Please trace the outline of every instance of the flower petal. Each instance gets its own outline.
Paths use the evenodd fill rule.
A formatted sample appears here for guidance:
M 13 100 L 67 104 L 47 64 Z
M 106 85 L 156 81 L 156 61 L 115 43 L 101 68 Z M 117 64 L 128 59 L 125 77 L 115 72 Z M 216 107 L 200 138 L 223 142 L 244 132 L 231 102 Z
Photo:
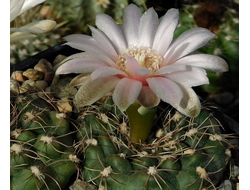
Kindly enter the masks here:
M 121 53 L 127 49 L 127 44 L 125 36 L 121 27 L 117 25 L 115 21 L 109 16 L 105 14 L 98 14 L 96 17 L 96 25 L 100 30 L 104 32 L 113 44 L 118 54 Z
M 124 58 L 126 59 L 125 63 L 124 63 L 126 67 L 129 72 L 134 69 L 139 68 L 140 68 L 140 64 L 138 62 L 134 57 L 127 55 L 125 55 Z
M 105 34 L 101 31 L 91 26 L 89 26 L 90 30 L 92 31 L 92 35 L 93 37 L 99 45 L 113 61 L 116 61 L 118 55 L 117 54 L 117 53 L 112 44 Z
M 182 88 L 184 95 L 180 102 L 180 103 L 176 108 L 178 111 L 190 117 L 197 117 L 199 115 L 201 108 L 200 100 L 195 92 L 192 88 L 188 88 L 182 87 Z
M 197 86 L 205 84 L 209 84 L 209 80 L 208 80 L 206 71 L 204 69 L 195 67 L 187 66 L 185 71 L 179 71 L 168 74 L 165 75 L 166 78 L 170 79 L 175 82 L 183 85 L 188 87 Z
M 46 0 L 10 0 L 10 22 L 12 21 L 18 16 L 24 12 L 28 10 L 45 1 Z
M 85 53 L 82 57 L 67 59 L 63 61 L 61 66 L 56 70 L 56 74 L 61 74 L 78 73 L 88 73 L 92 72 L 97 69 L 101 67 L 108 67 L 108 65 L 104 62 Z
M 159 23 L 158 15 L 157 14 L 153 8 L 149 8 L 142 16 L 140 20 L 139 29 L 139 46 L 150 47 L 152 47 L 154 38 L 155 37 L 155 33 Z
M 135 102 L 140 92 L 142 87 L 142 83 L 138 81 L 127 78 L 122 78 L 115 88 L 113 95 L 113 100 L 120 110 L 125 111 L 129 106 Z
M 154 107 L 158 105 L 160 101 L 160 98 L 157 96 L 156 95 L 148 86 L 142 86 L 141 92 L 140 93 L 137 99 L 138 102 L 143 106 L 147 108 L 149 108 Z
M 118 69 L 110 67 L 103 67 L 96 69 L 91 75 L 91 79 L 94 80 L 99 79 L 97 78 L 105 77 L 113 75 L 118 75 L 118 74 L 122 75 L 127 76 L 125 73 Z
M 81 86 L 90 76 L 90 74 L 88 73 L 82 73 L 84 74 L 80 74 L 73 78 L 70 82 L 70 86 Z
M 177 9 L 170 9 L 162 18 L 159 25 L 155 35 L 153 46 L 152 48 L 158 52 L 159 54 L 163 56 L 166 52 L 169 46 L 172 41 L 174 34 L 174 32 L 179 22 L 179 13 Z
M 166 78 L 162 77 L 155 77 L 153 78 L 149 78 L 145 80 L 149 83 L 148 84 L 150 89 L 160 98 L 165 102 L 166 102 L 172 105 L 172 106 L 176 108 L 179 105 L 180 101 L 183 97 L 183 92 L 179 85 L 178 85 L 174 82 Z
M 208 30 L 204 28 L 195 28 L 188 30 L 183 33 L 170 44 L 169 50 L 164 56 L 165 60 L 163 61 L 168 64 L 171 63 L 172 63 L 178 59 L 202 47 L 208 43 L 214 36 L 214 34 Z
M 67 42 L 66 41 L 65 45 L 68 45 L 76 49 L 77 49 L 88 52 L 95 53 L 101 53 L 105 54 L 103 50 L 100 48 L 98 44 L 93 37 L 81 34 L 74 34 L 70 35 L 63 37 Z
M 185 87 L 180 84 L 178 84 L 168 79 L 160 77 L 154 77 L 156 78 L 151 78 L 147 79 L 149 86 L 154 93 L 165 102 L 169 103 L 171 105 L 175 108 L 180 112 L 190 117 L 196 117 L 200 112 L 201 107 L 199 99 L 195 92 L 190 88 Z
M 28 10 L 32 8 L 45 1 L 46 0 L 25 0 L 25 1 L 20 12 L 19 11 L 19 15 Z
M 218 72 L 223 72 L 228 71 L 228 66 L 225 60 L 219 57 L 219 56 L 197 53 L 198 54 L 194 54 L 186 56 L 178 60 L 173 64 L 176 65 L 187 65 L 204 68 L 204 69 L 213 71 Z
M 90 77 L 85 81 L 78 91 L 75 97 L 77 104 L 78 107 L 82 107 L 87 105 L 91 105 L 92 104 L 101 98 L 107 93 L 114 89 L 117 84 L 120 80 L 118 77 L 112 76 L 107 76 L 109 77 L 102 78 L 92 81 Z
M 123 20 L 124 33 L 126 37 L 128 45 L 129 46 L 134 45 L 135 47 L 138 43 L 139 35 L 139 27 L 140 19 L 142 15 L 142 13 L 140 9 L 135 5 L 134 4 L 130 4 L 124 9 Z
M 181 65 L 183 64 L 177 65 L 173 64 L 171 65 L 167 65 L 162 67 L 154 73 L 155 76 L 160 75 L 158 76 L 163 75 L 170 73 L 181 71 L 185 71 L 187 68 L 187 66 L 185 65 Z
M 132 70 L 131 73 L 136 73 L 142 76 L 148 75 L 152 74 L 152 71 L 148 69 L 144 68 L 136 68 Z
M 39 34 L 47 32 L 51 30 L 55 27 L 56 23 L 55 21 L 51 20 L 42 20 L 40 21 L 35 21 L 28 24 L 22 27 L 18 28 L 10 28 L 10 31 L 19 32 L 24 32 L 36 34 Z
M 10 0 L 10 22 L 14 20 L 19 14 L 20 13 L 23 6 L 25 0 Z

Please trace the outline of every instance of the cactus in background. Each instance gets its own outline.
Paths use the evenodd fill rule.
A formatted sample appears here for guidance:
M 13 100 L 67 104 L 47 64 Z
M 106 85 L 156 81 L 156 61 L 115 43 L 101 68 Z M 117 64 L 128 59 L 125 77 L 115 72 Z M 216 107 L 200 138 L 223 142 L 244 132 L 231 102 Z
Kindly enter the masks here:
M 10 169 L 10 180 L 11 189 L 22 190 L 48 189 L 53 190 L 62 189 L 66 187 L 71 177 L 77 170 L 77 165 L 80 161 L 74 152 L 72 134 L 69 128 L 70 124 L 65 113 L 59 113 L 50 99 L 46 100 L 46 96 L 39 98 L 34 94 L 25 97 L 19 96 L 12 102 L 11 118 Z
M 77 145 L 79 153 L 82 153 L 84 160 L 82 167 L 84 175 L 84 180 L 94 182 L 97 186 L 111 190 L 125 189 L 123 190 L 140 189 L 168 189 L 177 190 L 200 189 L 208 187 L 215 188 L 222 179 L 230 156 L 230 151 L 231 145 L 226 141 L 227 135 L 222 134 L 223 129 L 219 122 L 213 115 L 208 108 L 204 108 L 201 113 L 197 118 L 189 118 L 182 115 L 178 112 L 173 113 L 170 109 L 164 111 L 156 124 L 158 128 L 150 137 L 147 144 L 132 144 L 129 138 L 129 129 L 127 125 L 127 119 L 112 102 L 111 98 L 108 98 L 102 105 L 87 107 L 83 113 L 79 118 L 81 124 L 78 130 L 77 137 L 78 141 Z
M 78 33 L 82 33 L 89 34 L 90 32 L 88 25 L 95 25 L 95 18 L 98 13 L 107 13 L 115 19 L 117 23 L 122 23 L 122 19 L 123 9 L 129 4 L 128 0 L 70 0 L 66 2 L 61 0 L 53 1 L 55 0 L 47 0 L 47 1 L 31 10 L 21 17 L 16 19 L 18 19 L 16 23 L 23 24 L 31 20 L 48 19 L 54 19 L 58 23 L 56 27 L 51 31 L 45 34 L 41 34 L 37 36 L 35 40 L 24 40 L 20 42 L 11 44 L 10 49 L 10 58 L 11 65 L 20 62 L 20 61 L 38 53 L 54 45 L 62 38 L 68 34 Z M 146 11 L 146 0 L 134 0 L 133 3 L 137 4 L 142 10 Z
M 239 12 L 235 9 L 228 7 L 223 11 L 218 2 L 208 1 L 202 4 L 186 5 L 180 12 L 181 25 L 177 29 L 175 33 L 176 37 L 186 30 L 191 28 L 198 27 L 205 27 L 209 29 L 216 34 L 215 38 L 211 40 L 209 47 L 204 48 L 199 51 L 210 54 L 218 55 L 226 60 L 230 68 L 229 73 L 225 74 L 220 74 L 208 71 L 208 76 L 210 81 L 210 85 L 203 85 L 202 88 L 206 91 L 210 93 L 215 93 L 221 89 L 224 86 L 229 84 L 228 80 L 231 80 L 233 84 L 235 80 L 238 81 L 239 63 Z M 237 78 L 233 79 L 232 80 L 232 76 Z
M 122 18 L 123 10 L 130 2 L 127 0 L 87 0 L 89 1 L 83 0 L 71 0 L 66 2 L 62 1 L 54 1 L 46 0 L 47 14 L 45 15 L 49 18 L 52 17 L 58 19 L 62 22 L 67 21 L 66 25 L 64 27 L 64 31 L 62 37 L 67 34 L 78 33 L 82 33 L 89 34 L 90 32 L 88 25 L 95 25 L 95 18 L 97 14 L 102 13 L 107 13 L 113 17 L 118 23 L 122 23 Z M 144 12 L 146 8 L 145 4 L 147 0 L 133 0 L 132 2 L 139 6 Z

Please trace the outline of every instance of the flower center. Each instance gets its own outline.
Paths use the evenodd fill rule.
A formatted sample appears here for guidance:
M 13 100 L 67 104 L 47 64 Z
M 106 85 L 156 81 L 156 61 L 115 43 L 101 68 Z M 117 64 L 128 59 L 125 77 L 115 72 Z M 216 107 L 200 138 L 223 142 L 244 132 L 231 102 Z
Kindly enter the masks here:
M 116 63 L 121 70 L 125 72 L 127 72 L 127 69 L 125 64 L 126 58 L 123 56 L 128 55 L 129 55 L 133 57 L 137 60 L 140 65 L 141 68 L 145 68 L 150 70 L 153 72 L 154 72 L 160 68 L 162 66 L 163 62 L 163 58 L 159 55 L 153 50 L 149 48 L 145 47 L 135 48 L 137 47 L 132 47 L 128 49 L 123 53 L 118 56 L 118 59 Z

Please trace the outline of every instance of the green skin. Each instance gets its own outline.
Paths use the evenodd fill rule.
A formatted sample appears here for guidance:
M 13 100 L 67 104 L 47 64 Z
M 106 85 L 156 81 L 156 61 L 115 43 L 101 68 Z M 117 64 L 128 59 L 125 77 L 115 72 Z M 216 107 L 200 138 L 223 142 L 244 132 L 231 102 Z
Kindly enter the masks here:
M 69 121 L 66 119 L 57 117 L 57 112 L 47 110 L 48 106 L 46 101 L 39 99 L 35 99 L 18 104 L 18 111 L 21 113 L 18 119 L 18 123 L 12 126 L 11 144 L 17 144 L 22 146 L 23 150 L 19 153 L 11 151 L 10 156 L 10 184 L 11 190 L 37 190 L 35 189 L 48 190 L 47 185 L 50 190 L 55 190 L 64 189 L 68 184 L 71 177 L 77 170 L 76 164 L 70 160 L 69 155 L 74 153 L 73 143 L 73 139 L 69 129 Z M 26 112 L 35 114 L 38 116 L 29 122 L 23 121 Z M 31 169 L 32 166 L 36 166 L 44 177 L 39 177 L 34 174 Z M 40 139 L 44 136 L 53 137 L 52 142 L 45 142 Z
M 119 128 L 119 124 L 125 118 L 121 118 L 117 123 L 110 117 L 110 123 L 105 123 L 99 119 L 95 114 L 85 116 L 77 131 L 77 137 L 74 141 L 82 142 L 82 151 L 84 160 L 77 165 L 83 168 L 78 168 L 78 170 L 83 172 L 84 181 L 93 181 L 99 186 L 103 186 L 110 190 L 129 190 L 133 189 L 140 190 L 156 190 L 160 189 L 167 190 L 187 190 L 200 189 L 211 186 L 211 182 L 216 187 L 223 177 L 227 156 L 225 152 L 227 144 L 222 141 L 211 139 L 211 135 L 220 135 L 221 131 L 220 127 L 216 119 L 206 110 L 202 110 L 200 114 L 197 118 L 187 118 L 183 117 L 178 121 L 170 120 L 162 124 L 163 136 L 157 139 L 163 138 L 168 134 L 173 134 L 169 140 L 161 141 L 155 152 L 151 151 L 151 147 L 145 145 L 149 133 L 151 129 L 156 110 L 156 108 L 143 109 L 138 112 L 140 105 L 135 102 L 128 110 L 130 125 L 132 133 L 130 138 L 134 139 L 132 145 L 126 134 L 121 134 Z M 55 117 L 55 112 L 49 112 L 43 116 L 50 118 L 46 120 L 52 122 L 47 126 L 58 126 L 49 128 L 43 134 L 39 134 L 37 130 L 30 129 L 29 134 L 25 129 L 19 134 L 17 141 L 13 140 L 13 143 L 19 143 L 24 144 L 24 150 L 18 155 L 12 151 L 11 158 L 12 171 L 11 180 L 11 188 L 32 190 L 39 188 L 43 190 L 47 189 L 46 184 L 52 190 L 62 189 L 67 186 L 72 175 L 77 171 L 76 164 L 69 159 L 69 154 L 79 152 L 72 147 L 73 139 L 72 135 L 61 136 L 69 133 L 69 123 L 63 119 L 59 119 Z M 40 179 L 33 174 L 30 169 L 34 165 L 39 167 L 40 172 L 46 177 Z M 53 142 L 45 142 L 41 140 L 43 136 L 54 136 Z M 201 177 L 196 171 L 200 166 L 205 172 L 205 177 Z M 197 129 L 198 133 L 191 136 L 185 135 L 193 128 Z M 177 141 L 173 146 L 165 146 L 170 141 Z M 95 139 L 97 143 L 87 144 L 89 139 Z M 188 150 L 195 150 L 194 154 L 183 154 Z M 105 113 L 117 116 L 109 110 Z M 143 142 L 144 145 L 134 146 Z M 112 137 L 117 137 L 117 143 Z M 140 152 L 145 152 L 142 157 Z M 34 151 L 32 153 L 26 150 Z
M 138 156 L 136 152 L 132 153 L 122 146 L 115 143 L 110 139 L 108 124 L 104 124 L 92 115 L 85 116 L 84 134 L 87 141 L 86 131 L 91 132 L 91 137 L 97 140 L 97 144 L 93 145 L 89 145 L 83 154 L 85 158 L 83 165 L 84 181 L 94 181 L 99 186 L 103 186 L 110 190 L 129 190 L 133 189 L 138 190 L 156 190 L 160 189 L 167 190 L 188 190 L 201 189 L 212 185 L 217 186 L 224 174 L 223 171 L 226 165 L 225 161 L 227 157 L 225 153 L 226 144 L 217 140 L 214 141 L 209 139 L 209 136 L 215 134 L 221 134 L 218 123 L 214 119 L 206 110 L 202 110 L 200 114 L 191 125 L 188 121 L 192 121 L 192 118 L 184 123 L 182 119 L 179 122 L 173 121 L 166 127 L 168 132 L 174 126 L 178 126 L 178 129 L 173 134 L 172 140 L 176 138 L 179 142 L 175 146 L 169 150 L 160 149 L 153 154 L 149 149 L 141 150 L 138 146 L 136 150 L 140 152 L 145 151 L 149 154 L 142 157 Z M 191 128 L 198 128 L 198 133 L 192 137 L 184 136 Z M 183 154 L 187 149 L 195 149 L 194 154 Z M 205 170 L 205 175 L 201 176 L 197 171 L 199 167 Z M 106 136 L 103 132 L 100 136 L 100 131 L 96 129 L 106 127 Z M 176 157 L 167 158 L 162 160 L 162 155 L 176 155 Z M 129 153 L 124 157 L 120 157 L 120 153 L 124 153 L 124 150 Z M 109 167 L 112 169 L 104 175 L 102 174 Z M 78 137 L 84 137 L 80 135 Z M 97 127 L 94 129 L 93 126 Z

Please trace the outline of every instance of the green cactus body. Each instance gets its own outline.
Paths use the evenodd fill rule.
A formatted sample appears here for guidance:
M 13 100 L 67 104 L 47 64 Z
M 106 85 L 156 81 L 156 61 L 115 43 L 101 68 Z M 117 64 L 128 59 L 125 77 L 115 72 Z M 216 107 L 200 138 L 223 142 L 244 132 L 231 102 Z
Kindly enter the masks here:
M 17 97 L 15 104 L 13 103 L 17 109 L 16 114 L 12 117 L 13 121 L 11 127 L 10 168 L 10 175 L 11 189 L 20 190 L 34 190 L 39 189 L 43 190 L 47 189 L 54 190 L 64 189 L 68 184 L 70 178 L 77 170 L 77 166 L 80 161 L 74 154 L 73 140 L 72 135 L 70 132 L 70 122 L 66 119 L 64 114 L 56 112 L 53 106 L 50 105 L 48 100 L 39 98 L 33 99 L 35 95 L 31 95 L 24 98 Z
M 222 134 L 222 129 L 216 118 L 207 110 L 203 109 L 197 118 L 191 118 L 185 117 L 177 112 L 174 114 L 167 112 L 163 123 L 156 133 L 156 137 L 151 137 L 150 144 L 141 144 L 135 145 L 129 141 L 129 134 L 120 130 L 121 123 L 127 120 L 121 117 L 117 117 L 112 111 L 114 111 L 114 106 L 110 106 L 110 111 L 109 113 L 107 104 L 104 114 L 114 116 L 109 118 L 110 122 L 101 121 L 100 110 L 95 113 L 91 112 L 83 118 L 80 118 L 81 124 L 77 136 L 82 148 L 82 155 L 84 156 L 83 171 L 85 180 L 89 182 L 93 181 L 97 185 L 106 189 L 113 190 L 123 189 L 126 190 L 137 189 L 135 190 L 148 189 L 179 190 L 200 189 L 210 187 L 215 188 L 222 179 L 227 162 L 228 156 L 225 152 L 229 146 L 226 142 L 225 138 Z M 104 111 L 103 106 L 100 107 Z
M 11 173 L 11 189 L 28 190 L 40 189 L 44 190 L 49 188 L 53 190 L 62 189 L 67 186 L 72 175 L 82 171 L 83 179 L 87 182 L 92 182 L 101 188 L 112 190 L 129 190 L 134 189 L 139 190 L 143 189 L 183 190 L 217 187 L 222 180 L 229 156 L 228 152 L 231 147 L 227 143 L 226 135 L 222 134 L 223 129 L 218 121 L 208 109 L 203 109 L 198 117 L 194 118 L 185 117 L 178 112 L 174 113 L 170 110 L 164 112 L 155 125 L 145 144 L 134 144 L 129 139 L 129 124 L 126 114 L 122 113 L 114 104 L 111 98 L 106 99 L 100 106 L 100 110 L 97 106 L 89 106 L 73 127 L 76 133 L 71 133 L 70 123 L 63 114 L 56 112 L 45 100 L 33 99 L 29 96 L 17 104 L 18 111 L 11 126 L 11 151 L 10 155 Z M 26 111 L 33 114 L 28 120 L 23 120 Z M 40 127 L 32 127 L 32 123 L 38 123 Z M 82 162 L 78 157 L 83 158 Z

